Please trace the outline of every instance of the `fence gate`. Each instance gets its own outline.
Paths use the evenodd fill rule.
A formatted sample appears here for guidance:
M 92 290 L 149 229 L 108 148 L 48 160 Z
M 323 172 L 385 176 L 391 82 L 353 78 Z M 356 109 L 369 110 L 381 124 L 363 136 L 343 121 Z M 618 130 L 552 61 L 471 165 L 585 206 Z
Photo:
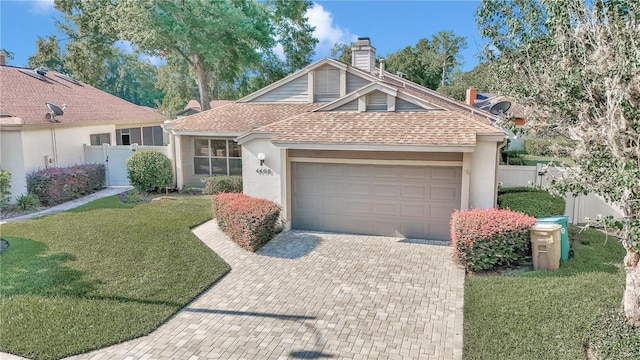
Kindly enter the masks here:
M 95 163 L 104 164 L 106 168 L 106 186 L 126 186 L 130 185 L 127 175 L 126 162 L 127 158 L 137 150 L 156 150 L 168 156 L 168 147 L 164 146 L 140 146 L 136 147 L 128 146 L 112 146 L 105 144 L 101 146 L 84 146 L 85 158 L 85 163 Z

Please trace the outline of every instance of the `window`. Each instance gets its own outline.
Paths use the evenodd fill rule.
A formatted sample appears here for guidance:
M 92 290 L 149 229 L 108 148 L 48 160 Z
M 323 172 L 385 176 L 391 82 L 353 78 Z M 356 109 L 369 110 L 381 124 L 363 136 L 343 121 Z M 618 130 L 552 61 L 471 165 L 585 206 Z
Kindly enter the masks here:
M 90 137 L 90 144 L 93 145 L 111 144 L 110 139 L 110 133 L 103 133 L 99 134 L 91 134 Z
M 242 175 L 241 146 L 232 140 L 218 139 L 194 139 L 194 173 L 197 175 L 208 175 L 212 176 L 227 175 Z
M 164 144 L 163 131 L 161 126 L 152 126 L 150 127 L 134 128 L 116 129 L 116 139 L 117 145 L 129 145 L 136 143 L 140 145 L 153 146 L 163 146 Z

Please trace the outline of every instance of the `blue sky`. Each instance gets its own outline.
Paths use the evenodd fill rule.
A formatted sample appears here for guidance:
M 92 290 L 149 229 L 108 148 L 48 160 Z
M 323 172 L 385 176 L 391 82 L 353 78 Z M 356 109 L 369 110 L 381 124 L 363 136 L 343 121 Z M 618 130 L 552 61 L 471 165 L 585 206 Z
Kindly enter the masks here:
M 453 30 L 456 34 L 467 39 L 468 47 L 463 53 L 463 72 L 472 69 L 478 62 L 476 56 L 481 50 L 483 42 L 476 25 L 474 15 L 480 1 L 457 0 L 441 1 L 423 0 L 415 1 L 325 1 L 318 0 L 308 14 L 310 23 L 317 28 L 315 34 L 320 41 L 316 49 L 316 59 L 329 55 L 332 45 L 337 41 L 347 43 L 361 36 L 369 36 L 373 45 L 377 50 L 377 54 L 382 56 L 410 45 L 415 45 L 420 38 L 427 38 L 441 30 Z M 35 43 L 38 36 L 59 35 L 54 21 L 61 18 L 61 14 L 53 6 L 53 0 L 0 0 L 0 46 L 14 53 L 15 59 L 8 64 L 20 66 L 26 65 L 28 57 L 36 51 Z

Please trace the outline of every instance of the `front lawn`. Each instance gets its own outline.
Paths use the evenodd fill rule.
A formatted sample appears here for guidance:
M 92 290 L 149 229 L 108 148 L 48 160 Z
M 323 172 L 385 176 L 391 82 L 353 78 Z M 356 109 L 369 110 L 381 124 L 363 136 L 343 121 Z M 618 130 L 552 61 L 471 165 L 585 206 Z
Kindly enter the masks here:
M 601 312 L 620 307 L 624 285 L 624 271 L 622 261 L 625 252 L 618 240 L 610 237 L 606 242 L 603 234 L 594 230 L 588 230 L 580 234 L 571 232 L 575 257 L 563 263 L 558 271 L 533 271 L 510 275 L 468 275 L 465 282 L 464 330 L 464 359 L 576 359 L 585 358 L 584 347 L 588 337 L 590 326 Z
M 10 242 L 8 250 L 0 255 L 0 321 L 1 325 L 0 350 L 35 359 L 59 358 L 84 352 L 148 334 L 209 287 L 229 270 L 228 265 L 193 235 L 189 228 L 211 219 L 211 201 L 205 197 L 192 197 L 133 206 L 120 204 L 116 196 L 89 204 L 74 212 L 67 212 L 36 219 L 2 225 L 2 237 Z

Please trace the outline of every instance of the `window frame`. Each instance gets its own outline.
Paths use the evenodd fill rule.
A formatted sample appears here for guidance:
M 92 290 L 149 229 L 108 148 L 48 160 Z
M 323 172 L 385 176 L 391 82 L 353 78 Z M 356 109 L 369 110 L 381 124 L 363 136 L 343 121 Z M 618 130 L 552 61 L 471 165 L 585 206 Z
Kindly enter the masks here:
M 193 175 L 198 176 L 242 176 L 242 165 L 240 168 L 240 174 L 231 175 L 231 160 L 240 160 L 240 165 L 242 164 L 242 147 L 236 143 L 233 139 L 225 138 L 207 138 L 197 137 L 192 139 L 193 161 Z M 224 159 L 226 166 L 226 174 L 213 174 L 213 161 L 223 159 Z M 196 159 L 207 159 L 208 165 L 208 174 L 196 173 Z M 212 143 L 215 141 L 225 141 L 224 156 L 214 155 Z M 207 151 L 208 155 L 197 155 L 196 146 L 197 140 L 207 140 Z M 231 149 L 234 142 L 237 146 L 239 156 L 231 156 Z
M 109 132 L 105 133 L 100 133 L 90 134 L 90 145 L 93 146 L 101 146 L 106 143 L 107 144 L 111 145 L 111 134 L 112 133 Z M 106 136 L 108 141 L 94 144 L 94 136 L 96 140 L 96 142 L 99 142 L 99 140 L 102 136 Z

